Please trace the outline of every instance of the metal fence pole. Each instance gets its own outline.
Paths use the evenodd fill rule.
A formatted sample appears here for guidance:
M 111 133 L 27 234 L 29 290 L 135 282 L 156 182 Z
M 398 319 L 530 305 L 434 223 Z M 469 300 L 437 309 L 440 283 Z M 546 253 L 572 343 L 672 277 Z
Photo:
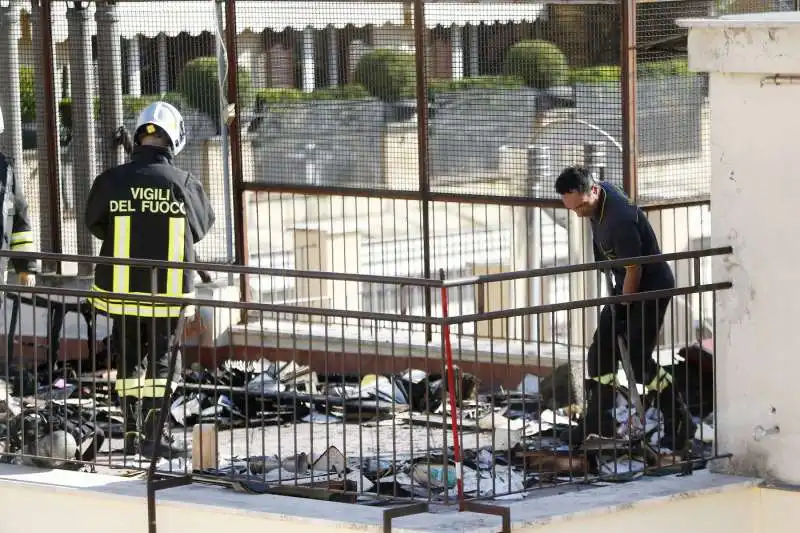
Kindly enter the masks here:
M 35 46 L 39 46 L 39 60 L 34 62 L 34 71 L 36 86 L 35 95 L 37 114 L 36 123 L 39 184 L 39 221 L 41 233 L 40 249 L 56 253 L 62 253 L 60 178 L 59 135 L 57 104 L 55 90 L 51 4 L 49 0 L 32 0 L 32 39 Z M 60 262 L 43 262 L 43 269 L 60 271 Z
M 529 191 L 533 198 L 538 184 L 545 183 L 552 179 L 552 162 L 550 146 L 546 145 L 530 145 L 527 150 L 527 156 Z M 526 208 L 527 245 L 526 270 L 534 270 L 541 267 L 542 257 L 541 207 L 531 206 Z M 528 279 L 528 306 L 542 305 L 543 301 L 540 278 L 533 277 Z M 525 336 L 526 340 L 533 342 L 541 340 L 541 329 L 539 325 L 539 316 L 531 314 L 528 321 L 528 334 Z
M 73 137 L 71 142 L 73 191 L 76 222 L 76 237 L 77 253 L 81 255 L 93 255 L 93 244 L 92 237 L 87 228 L 81 223 L 92 180 L 95 176 L 96 138 L 94 120 L 94 93 L 91 32 L 89 26 L 89 7 L 79 1 L 67 7 L 68 36 L 72 97 L 72 123 Z M 80 274 L 90 274 L 91 265 L 82 264 L 78 267 L 84 270 Z
M 635 202 L 637 198 L 637 159 L 638 155 L 637 136 L 636 109 L 637 72 L 636 65 L 637 60 L 636 45 L 636 18 L 637 14 L 636 0 L 623 0 L 621 8 L 622 12 L 621 98 L 623 129 L 623 180 L 625 193 Z
M 16 178 L 21 181 L 23 177 L 23 155 L 19 63 L 19 50 L 18 41 L 20 33 L 20 3 L 16 0 L 10 0 L 8 7 L 0 7 L 0 64 L 2 68 L 0 75 L 4 81 L 0 86 L 0 101 L 4 117 L 5 133 L 0 136 L 0 150 L 8 157 L 12 158 L 12 163 Z
M 422 231 L 423 243 L 423 274 L 426 279 L 430 279 L 432 270 L 430 223 L 430 193 L 428 139 L 428 107 L 426 69 L 426 32 L 424 8 L 424 0 L 414 0 L 414 25 L 415 47 L 416 81 L 416 97 L 418 138 L 419 178 L 419 186 L 421 197 Z M 430 288 L 425 288 L 425 312 L 428 317 L 432 316 L 432 296 Z M 432 342 L 432 330 L 430 325 L 426 325 L 426 342 Z
M 116 3 L 104 1 L 97 4 L 95 18 L 97 25 L 97 45 L 98 67 L 101 74 L 98 81 L 101 131 L 101 147 L 100 154 L 102 170 L 114 167 L 123 163 L 124 159 L 123 148 L 112 141 L 113 134 L 117 128 L 123 125 L 122 74 L 122 64 L 121 41 L 118 23 L 119 19 Z
M 248 253 L 244 198 L 245 191 L 243 169 L 241 125 L 240 118 L 241 108 L 238 103 L 238 55 L 237 46 L 236 7 L 235 0 L 226 0 L 225 20 L 226 18 L 225 35 L 228 65 L 227 94 L 228 103 L 235 105 L 235 111 L 228 124 L 231 164 L 231 173 L 233 197 L 235 255 L 235 263 L 241 265 L 246 265 L 248 261 Z M 246 274 L 241 274 L 239 279 L 240 285 L 240 297 L 242 301 L 247 301 L 249 295 L 247 278 Z M 240 317 L 241 321 L 246 321 L 246 311 Z

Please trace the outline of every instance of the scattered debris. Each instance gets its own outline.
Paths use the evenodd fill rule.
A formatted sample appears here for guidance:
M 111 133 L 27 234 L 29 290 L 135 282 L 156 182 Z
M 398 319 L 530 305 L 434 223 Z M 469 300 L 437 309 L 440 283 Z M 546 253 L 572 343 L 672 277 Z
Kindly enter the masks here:
M 538 485 L 585 479 L 588 471 L 609 481 L 627 481 L 643 475 L 647 467 L 661 464 L 671 451 L 658 449 L 657 429 L 663 430 L 663 416 L 656 408 L 645 406 L 644 427 L 622 391 L 612 412 L 617 421 L 617 441 L 610 446 L 576 451 L 560 438 L 580 417 L 572 371 L 560 369 L 544 380 L 527 374 L 516 389 L 479 394 L 480 384 L 475 377 L 456 368 L 456 405 L 449 404 L 446 376 L 410 369 L 398 374 L 371 374 L 360 377 L 335 374 L 321 375 L 297 363 L 262 361 L 250 362 L 232 361 L 212 370 L 193 365 L 184 375 L 171 400 L 169 423 L 183 429 L 210 423 L 218 429 L 293 424 L 325 425 L 359 423 L 361 431 L 371 426 L 412 424 L 449 432 L 454 418 L 462 434 L 480 436 L 463 451 L 461 479 L 465 494 L 470 497 L 521 497 Z M 55 368 L 11 369 L 8 381 L 0 381 L 0 439 L 4 462 L 21 461 L 20 455 L 39 455 L 32 465 L 79 469 L 82 461 L 91 462 L 104 442 L 124 437 L 124 420 L 113 390 L 113 372 L 82 373 L 60 362 Z M 234 489 L 254 493 L 289 493 L 327 500 L 340 491 L 400 497 L 456 498 L 457 465 L 452 450 L 422 450 L 407 457 L 366 456 L 355 459 L 333 445 L 318 453 L 301 453 L 224 459 L 199 473 L 236 480 Z M 713 438 L 713 373 L 705 369 L 714 356 L 699 346 L 683 351 L 683 359 L 672 368 L 677 384 L 696 386 L 704 391 L 689 397 L 690 409 L 697 423 L 694 467 L 702 466 Z M 160 462 L 157 468 L 178 471 L 193 468 L 186 460 Z

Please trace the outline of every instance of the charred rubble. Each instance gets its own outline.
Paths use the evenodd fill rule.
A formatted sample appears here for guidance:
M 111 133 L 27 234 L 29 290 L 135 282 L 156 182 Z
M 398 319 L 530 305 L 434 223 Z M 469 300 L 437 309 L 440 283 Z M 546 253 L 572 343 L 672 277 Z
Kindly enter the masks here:
M 649 455 L 647 443 L 633 436 L 630 426 L 631 414 L 625 390 L 621 388 L 617 401 L 618 443 L 605 450 L 576 450 L 559 437 L 581 416 L 569 370 L 561 367 L 545 380 L 529 374 L 515 390 L 488 391 L 474 376 L 456 369 L 456 406 L 449 405 L 446 375 L 410 369 L 398 374 L 355 376 L 318 373 L 292 362 L 226 362 L 213 370 L 194 365 L 185 371 L 171 399 L 169 423 L 178 431 L 200 424 L 214 424 L 218 430 L 279 424 L 345 424 L 392 420 L 395 425 L 423 425 L 450 429 L 453 415 L 462 435 L 477 434 L 479 445 L 463 449 L 464 489 L 467 495 L 494 496 L 523 494 L 537 486 L 586 478 L 587 472 L 614 482 L 636 478 L 655 465 L 666 472 L 702 467 L 711 454 L 713 407 L 713 354 L 699 344 L 681 350 L 672 371 L 680 390 L 690 391 L 686 402 L 699 427 L 691 455 L 678 458 L 681 465 L 670 469 L 662 456 Z M 79 373 L 80 364 L 58 363 L 56 367 L 31 369 L 11 366 L 6 380 L 0 382 L 0 451 L 5 462 L 25 462 L 39 466 L 76 469 L 96 458 L 98 453 L 113 453 L 105 443 L 124 438 L 124 421 L 113 388 L 113 372 Z M 303 453 L 287 457 L 259 456 L 225 459 L 218 467 L 194 473 L 233 479 L 243 491 L 264 492 L 276 485 L 317 487 L 354 493 L 443 498 L 456 496 L 455 458 L 452 449 L 424 450 L 412 456 L 372 457 L 348 457 L 332 445 L 320 453 Z M 650 408 L 645 418 L 650 430 L 659 424 L 659 414 Z

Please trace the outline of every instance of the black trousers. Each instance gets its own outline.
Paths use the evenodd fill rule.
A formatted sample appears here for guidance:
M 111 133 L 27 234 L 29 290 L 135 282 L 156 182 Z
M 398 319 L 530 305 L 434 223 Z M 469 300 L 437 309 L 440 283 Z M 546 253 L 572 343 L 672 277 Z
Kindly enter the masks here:
M 112 336 L 112 348 L 117 356 L 117 378 L 115 388 L 121 397 L 133 397 L 139 399 L 162 398 L 168 383 L 170 355 L 170 341 L 178 322 L 178 318 L 158 318 L 116 315 L 111 317 L 113 321 Z
M 625 305 L 606 306 L 602 309 L 592 343 L 588 349 L 587 362 L 589 377 L 600 380 L 604 384 L 611 374 L 616 374 L 619 357 L 619 346 L 617 338 L 621 333 L 627 344 L 636 383 L 647 385 L 659 375 L 659 366 L 652 357 L 671 297 L 657 299 L 635 302 Z

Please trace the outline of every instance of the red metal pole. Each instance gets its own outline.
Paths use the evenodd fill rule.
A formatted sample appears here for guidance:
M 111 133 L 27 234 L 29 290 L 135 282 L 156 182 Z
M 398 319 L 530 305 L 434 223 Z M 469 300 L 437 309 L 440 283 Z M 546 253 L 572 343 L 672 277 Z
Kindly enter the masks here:
M 459 505 L 463 507 L 464 499 L 462 476 L 463 469 L 456 411 L 456 395 L 455 376 L 452 353 L 452 348 L 450 334 L 450 328 L 446 320 L 448 316 L 448 296 L 447 287 L 442 286 L 441 290 L 442 312 L 442 316 L 445 321 L 442 326 L 443 330 L 443 337 L 445 353 L 450 409 L 451 424 L 453 436 L 453 444 L 456 473 L 456 477 Z M 443 282 L 445 278 L 444 269 L 440 269 L 440 278 Z

